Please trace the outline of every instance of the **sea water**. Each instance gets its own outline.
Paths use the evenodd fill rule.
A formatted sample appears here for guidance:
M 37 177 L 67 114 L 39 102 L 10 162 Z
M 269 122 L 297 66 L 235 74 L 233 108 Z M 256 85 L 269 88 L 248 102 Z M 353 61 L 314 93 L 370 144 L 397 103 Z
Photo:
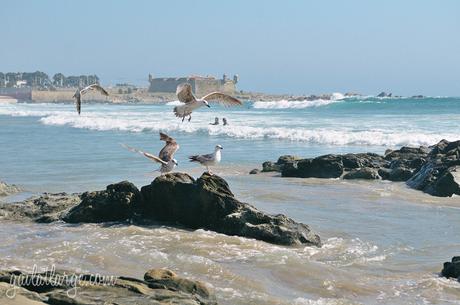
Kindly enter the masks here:
M 460 286 L 458 282 L 438 277 L 443 262 L 460 253 L 460 197 L 436 198 L 408 188 L 404 184 L 381 181 L 345 181 L 341 180 L 280 178 L 275 174 L 248 175 L 249 170 L 261 167 L 262 162 L 287 154 L 309 157 L 329 153 L 374 152 L 383 154 L 385 150 L 406 145 L 416 146 L 434 144 L 442 139 L 460 140 L 460 98 L 434 97 L 420 99 L 360 97 L 334 100 L 245 102 L 244 107 L 200 109 L 193 114 L 191 122 L 181 122 L 172 112 L 175 102 L 152 105 L 120 105 L 83 103 L 82 115 L 78 116 L 72 104 L 0 104 L 0 180 L 19 185 L 29 193 L 96 190 L 118 181 L 129 180 L 140 186 L 150 183 L 158 173 L 156 164 L 123 148 L 122 143 L 153 153 L 161 149 L 158 132 L 163 131 L 176 139 L 181 146 L 176 155 L 180 170 L 199 178 L 203 168 L 186 160 L 188 155 L 212 152 L 216 144 L 224 146 L 222 163 L 212 171 L 226 179 L 237 198 L 270 213 L 283 213 L 312 227 L 323 238 L 323 247 L 283 247 L 243 238 L 227 236 L 204 230 L 191 231 L 164 226 L 151 227 L 49 224 L 0 223 L 0 269 L 31 269 L 34 264 L 45 267 L 54 264 L 58 267 L 140 277 L 151 267 L 168 267 L 180 274 L 207 282 L 223 304 L 459 304 Z M 229 126 L 209 125 L 216 117 L 227 118 Z

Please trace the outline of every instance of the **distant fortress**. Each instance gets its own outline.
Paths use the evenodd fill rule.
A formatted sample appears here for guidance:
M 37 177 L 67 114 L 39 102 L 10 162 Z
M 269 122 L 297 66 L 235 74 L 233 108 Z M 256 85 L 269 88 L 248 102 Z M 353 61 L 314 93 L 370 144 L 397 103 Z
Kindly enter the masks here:
M 32 72 L 12 72 L 2 73 L 0 70 L 0 98 L 8 98 L 20 101 L 45 102 L 73 102 L 72 96 L 77 88 L 86 86 L 93 83 L 99 83 L 99 77 L 95 75 L 66 76 L 61 73 L 57 73 L 53 77 L 49 77 L 46 73 L 40 71 Z M 175 94 L 177 85 L 186 82 L 191 84 L 193 92 L 200 97 L 214 91 L 218 91 L 230 94 L 237 94 L 236 86 L 239 79 L 238 75 L 234 75 L 233 78 L 229 78 L 224 73 L 221 79 L 211 76 L 203 76 L 193 75 L 186 77 L 155 78 L 150 74 L 148 78 L 149 84 L 148 88 L 144 87 L 139 87 L 126 83 L 106 87 L 111 96 L 123 95 L 118 100 L 140 102 L 157 102 L 176 98 Z M 87 100 L 106 102 L 114 100 L 96 94 L 88 93 Z
M 148 91 L 151 92 L 158 92 L 175 93 L 177 85 L 186 82 L 191 84 L 193 92 L 198 95 L 201 96 L 214 91 L 218 91 L 223 92 L 229 94 L 234 94 L 236 91 L 236 85 L 239 79 L 238 75 L 234 75 L 232 80 L 230 79 L 224 74 L 221 80 L 211 76 L 205 76 L 207 77 L 193 75 L 188 77 L 180 77 L 176 78 L 172 77 L 164 78 L 155 78 L 149 73 L 149 81 L 150 85 Z

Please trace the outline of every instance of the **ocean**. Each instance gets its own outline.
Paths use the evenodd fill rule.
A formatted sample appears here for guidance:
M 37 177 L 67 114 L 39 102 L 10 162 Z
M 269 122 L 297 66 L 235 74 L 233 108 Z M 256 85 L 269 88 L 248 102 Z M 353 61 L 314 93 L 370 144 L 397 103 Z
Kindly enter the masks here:
M 187 161 L 187 156 L 199 153 L 210 153 L 217 144 L 224 146 L 222 163 L 212 171 L 225 178 L 238 199 L 269 213 L 282 213 L 311 226 L 321 237 L 324 244 L 321 248 L 277 246 L 258 241 L 201 230 L 191 231 L 166 226 L 102 225 L 91 224 L 79 225 L 0 222 L 0 269 L 31 269 L 34 264 L 45 267 L 54 264 L 60 268 L 139 277 L 149 268 L 168 267 L 179 274 L 207 282 L 223 304 L 460 304 L 460 283 L 439 277 L 443 262 L 460 253 L 460 197 L 438 198 L 410 189 L 403 183 L 380 181 L 348 181 L 333 179 L 310 179 L 280 178 L 275 172 L 249 176 L 250 169 L 261 168 L 262 162 L 287 154 L 309 157 L 330 153 L 367 152 L 384 153 L 386 149 L 434 144 L 443 139 L 460 140 L 460 98 L 444 97 L 409 98 L 344 97 L 336 94 L 334 100 L 245 102 L 243 107 L 200 109 L 192 115 L 192 121 L 183 123 L 171 113 L 176 102 L 155 105 L 83 103 L 80 117 L 72 104 L 0 103 L 0 180 L 19 185 L 25 190 L 24 194 L 3 200 L 14 200 L 22 196 L 43 192 L 77 192 L 103 189 L 108 184 L 128 179 L 138 186 L 149 184 L 158 174 L 156 164 L 123 148 L 122 143 L 153 153 L 161 149 L 158 132 L 163 131 L 176 139 L 181 146 L 175 157 L 179 163 L 178 169 L 199 178 L 204 169 Z M 228 120 L 229 126 L 209 126 L 216 116 Z

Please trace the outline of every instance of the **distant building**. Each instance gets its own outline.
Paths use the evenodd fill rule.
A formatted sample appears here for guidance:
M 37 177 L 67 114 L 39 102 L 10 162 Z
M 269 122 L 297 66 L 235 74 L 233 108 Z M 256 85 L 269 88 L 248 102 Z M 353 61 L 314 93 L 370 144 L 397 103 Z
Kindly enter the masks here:
M 62 73 L 58 73 L 53 76 L 52 81 L 46 73 L 39 71 L 34 72 L 12 72 L 4 73 L 0 72 L 0 88 L 22 88 L 24 87 L 42 90 L 54 90 L 55 88 L 76 87 L 83 87 L 95 83 L 99 83 L 99 79 L 97 75 L 64 76 Z
M 94 83 L 99 83 L 99 77 L 96 75 L 89 75 L 71 76 L 67 76 L 67 77 L 61 73 L 58 73 L 53 76 L 53 85 L 58 88 L 67 87 L 84 87 L 90 85 Z
M 200 96 L 214 91 L 218 91 L 223 92 L 229 94 L 234 94 L 236 91 L 236 85 L 239 79 L 237 74 L 232 79 L 228 79 L 225 73 L 221 79 L 217 79 L 214 77 L 206 76 L 208 77 L 198 76 L 181 77 L 175 78 L 171 77 L 167 78 L 155 78 L 149 73 L 149 92 L 164 92 L 175 93 L 178 85 L 185 82 L 191 84 L 194 93 Z
M 22 88 L 27 86 L 27 81 L 23 80 L 18 80 L 17 82 L 16 80 L 16 84 L 15 87 L 18 88 Z

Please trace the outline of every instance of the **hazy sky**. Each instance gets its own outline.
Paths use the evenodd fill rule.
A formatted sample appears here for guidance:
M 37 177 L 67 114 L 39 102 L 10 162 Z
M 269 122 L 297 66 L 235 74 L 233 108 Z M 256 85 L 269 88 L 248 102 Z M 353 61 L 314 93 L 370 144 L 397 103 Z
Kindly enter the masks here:
M 237 72 L 240 76 L 239 89 L 293 94 L 355 91 L 365 93 L 377 93 L 384 90 L 400 94 L 453 95 L 460 96 L 460 0 L 392 0 L 254 1 L 241 0 L 223 1 L 135 1 L 85 1 L 47 0 L 35 1 L 5 0 L 0 2 L 0 71 L 29 71 L 42 70 L 52 75 L 57 72 L 68 74 L 98 74 L 104 84 L 127 82 L 146 85 L 149 72 L 156 76 L 178 76 L 196 74 L 221 76 L 224 72 L 231 76 Z

